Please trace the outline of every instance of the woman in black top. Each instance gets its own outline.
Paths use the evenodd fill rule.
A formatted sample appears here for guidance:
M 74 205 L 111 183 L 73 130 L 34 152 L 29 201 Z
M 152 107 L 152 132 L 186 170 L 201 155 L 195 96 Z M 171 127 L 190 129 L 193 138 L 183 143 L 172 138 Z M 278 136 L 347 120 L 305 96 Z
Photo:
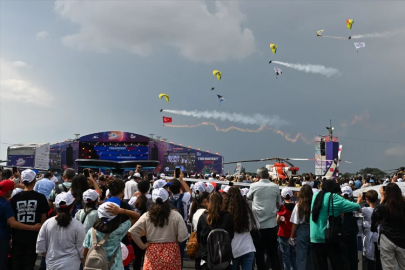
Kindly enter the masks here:
M 216 229 L 218 228 L 226 230 L 229 234 L 232 240 L 234 236 L 234 225 L 233 216 L 229 212 L 225 211 L 221 211 L 221 207 L 223 199 L 221 195 L 213 191 L 209 197 L 208 205 L 206 213 L 201 216 L 198 222 L 197 229 L 197 240 L 199 244 L 199 248 L 195 264 L 195 269 L 199 270 L 203 270 L 208 269 L 206 261 L 207 261 L 207 244 L 208 236 L 212 229 Z
M 385 270 L 396 269 L 396 265 L 397 263 L 400 269 L 405 269 L 405 204 L 401 190 L 397 184 L 393 183 L 389 183 L 385 188 L 385 192 L 382 186 L 380 190 L 381 196 L 381 204 L 376 207 L 373 213 L 371 231 L 376 232 L 379 224 L 380 226 L 380 253 L 382 268 Z

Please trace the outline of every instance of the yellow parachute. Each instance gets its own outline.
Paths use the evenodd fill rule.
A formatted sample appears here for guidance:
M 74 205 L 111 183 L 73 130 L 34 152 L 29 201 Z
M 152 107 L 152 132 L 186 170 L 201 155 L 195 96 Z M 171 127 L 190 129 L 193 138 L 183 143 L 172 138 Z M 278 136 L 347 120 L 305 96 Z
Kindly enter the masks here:
M 217 70 L 213 70 L 213 75 L 216 76 L 219 81 L 221 80 L 222 74 L 221 72 Z
M 351 30 L 352 26 L 354 22 L 354 20 L 352 19 L 348 19 L 346 23 L 348 29 Z
M 275 44 L 270 44 L 270 47 L 274 55 L 275 54 L 276 54 L 277 49 L 277 45 Z
M 161 100 L 163 96 L 165 98 L 168 103 L 169 101 L 169 96 L 167 94 L 161 93 L 159 96 L 159 97 Z

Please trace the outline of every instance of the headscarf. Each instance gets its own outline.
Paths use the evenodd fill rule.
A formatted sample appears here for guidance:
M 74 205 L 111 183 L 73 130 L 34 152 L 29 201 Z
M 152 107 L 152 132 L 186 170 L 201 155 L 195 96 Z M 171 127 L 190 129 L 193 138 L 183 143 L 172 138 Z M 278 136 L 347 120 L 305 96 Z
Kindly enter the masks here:
M 312 221 L 315 222 L 317 221 L 322 207 L 324 197 L 326 193 L 333 193 L 334 187 L 336 185 L 337 185 L 335 181 L 331 180 L 324 180 L 322 184 L 322 189 L 317 195 L 313 205 L 312 212 Z

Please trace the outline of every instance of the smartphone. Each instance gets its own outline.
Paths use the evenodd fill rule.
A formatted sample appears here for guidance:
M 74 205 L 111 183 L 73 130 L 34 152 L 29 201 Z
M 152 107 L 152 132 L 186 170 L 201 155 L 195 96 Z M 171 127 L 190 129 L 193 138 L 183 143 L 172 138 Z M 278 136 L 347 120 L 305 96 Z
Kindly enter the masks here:
M 175 177 L 178 178 L 180 177 L 180 168 L 176 167 L 178 168 L 175 168 Z
M 365 201 L 366 199 L 366 192 L 363 192 L 362 195 L 362 200 Z
M 90 174 L 89 169 L 84 169 L 83 172 L 85 177 L 88 178 L 90 177 Z
M 17 173 L 17 167 L 12 167 L 12 172 L 13 174 Z

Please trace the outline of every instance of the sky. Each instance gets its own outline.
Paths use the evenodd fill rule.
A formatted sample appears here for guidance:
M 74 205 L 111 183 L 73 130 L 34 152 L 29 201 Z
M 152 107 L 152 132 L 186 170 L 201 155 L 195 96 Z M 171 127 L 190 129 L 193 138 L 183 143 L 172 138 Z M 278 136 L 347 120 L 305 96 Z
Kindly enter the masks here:
M 403 51 L 405 32 L 404 3 L 398 2 L 288 1 L 0 1 L 0 159 L 6 159 L 8 143 L 48 142 L 53 143 L 74 137 L 75 132 L 82 135 L 109 130 L 120 130 L 146 135 L 153 133 L 176 143 L 219 153 L 228 161 L 276 157 L 315 158 L 314 136 L 326 134 L 330 118 L 343 147 L 342 158 L 354 163 L 341 165 L 340 172 L 354 172 L 366 167 L 393 169 L 403 165 L 405 154 L 404 85 L 405 55 Z M 211 125 L 192 128 L 175 128 L 162 126 L 162 115 L 173 117 L 173 125 L 194 125 L 207 121 L 223 129 L 233 126 L 244 129 L 257 130 L 258 125 L 159 113 L 161 108 L 171 110 L 202 111 L 236 113 L 246 116 L 259 114 L 273 118 L 277 116 L 284 123 L 256 133 L 232 130 L 227 132 L 218 131 Z M 293 63 L 321 65 L 337 69 L 340 73 L 329 77 L 319 74 L 307 73 L 275 64 L 268 64 L 269 60 Z M 324 35 L 347 37 L 351 35 L 390 31 L 394 34 L 383 37 L 346 40 L 316 37 L 315 31 L 325 29 Z M 294 162 L 303 172 L 314 171 L 314 162 Z M 291 139 L 298 134 L 304 138 L 291 143 L 273 129 L 288 133 Z M 249 172 L 266 163 L 242 164 Z M 366 47 L 356 52 L 353 42 L 366 42 Z M 161 92 L 170 95 L 170 103 L 157 98 Z M 213 69 L 222 71 L 222 78 L 219 82 L 212 74 Z M 350 18 L 355 20 L 352 30 L 347 29 L 345 21 Z M 277 54 L 273 55 L 269 47 L 270 42 L 278 45 Z M 273 66 L 280 67 L 284 73 L 276 78 Z M 225 102 L 218 104 L 217 94 L 224 96 Z M 233 165 L 225 168 L 233 170 Z

